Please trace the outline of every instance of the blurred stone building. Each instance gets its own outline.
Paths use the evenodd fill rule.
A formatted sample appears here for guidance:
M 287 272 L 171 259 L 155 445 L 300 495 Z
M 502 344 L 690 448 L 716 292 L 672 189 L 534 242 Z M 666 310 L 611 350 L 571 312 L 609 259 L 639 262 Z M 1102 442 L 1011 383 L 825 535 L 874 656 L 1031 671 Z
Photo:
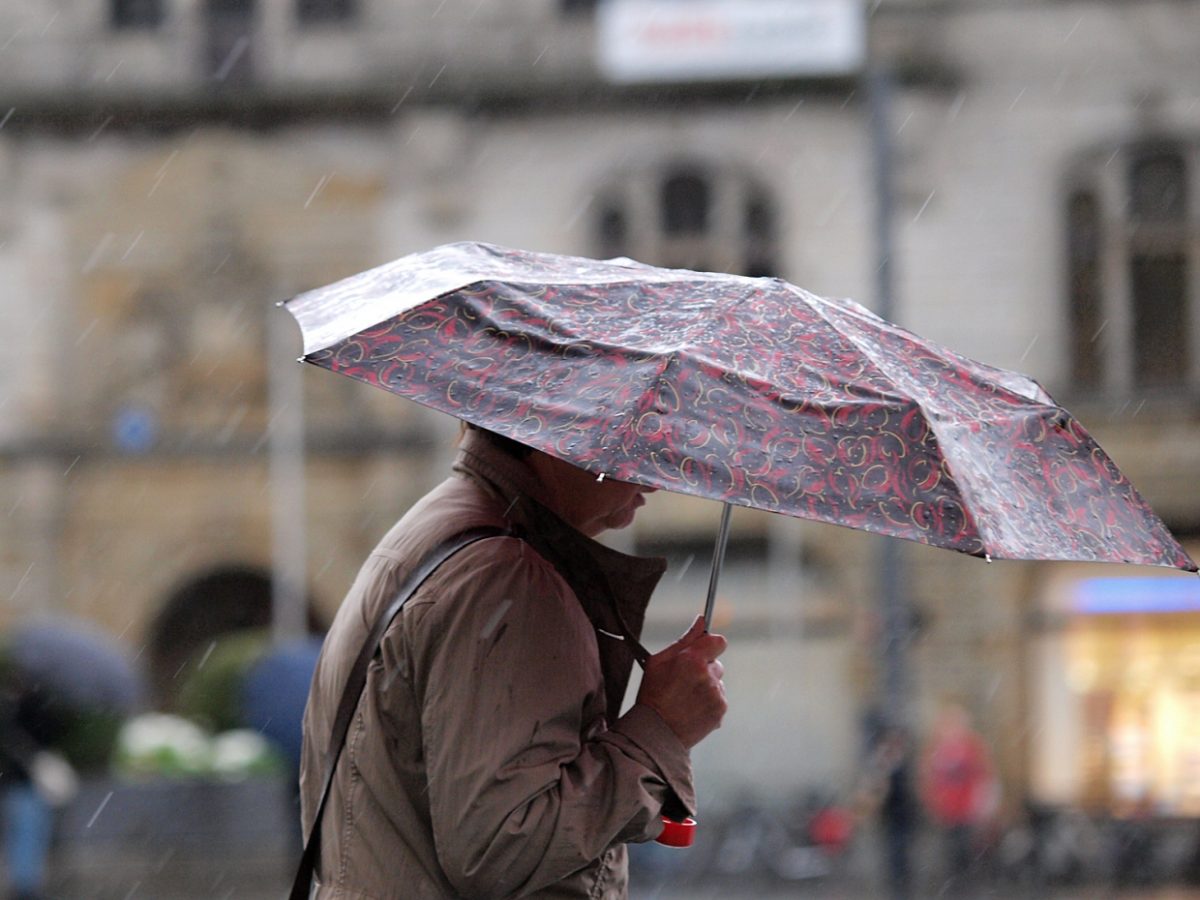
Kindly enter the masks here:
M 7 359 L 0 381 L 0 625 L 35 611 L 72 611 L 100 620 L 153 666 L 161 697 L 229 630 L 270 623 L 273 599 L 290 630 L 328 620 L 362 559 L 389 523 L 444 472 L 455 424 L 379 392 L 292 363 L 300 336 L 275 301 L 408 252 L 460 238 L 583 255 L 629 255 L 651 263 L 779 275 L 813 290 L 877 305 L 876 168 L 886 158 L 892 175 L 896 320 L 969 356 L 1031 373 L 1083 420 L 1196 555 L 1200 555 L 1200 56 L 1200 6 L 1180 0 L 1037 0 L 1017 5 L 979 0 L 765 3 L 680 3 L 657 26 L 634 2 L 569 0 L 32 0 L 0 8 L 0 309 Z M 1196 581 L 1145 570 L 1010 562 L 991 564 L 904 544 L 912 639 L 907 659 L 911 717 L 920 728 L 944 700 L 964 703 L 995 748 L 1009 792 L 1114 808 L 1143 794 L 1174 811 L 1200 812 L 1200 592 Z M 718 616 L 731 639 L 729 725 L 701 748 L 698 764 L 715 787 L 850 785 L 879 678 L 879 541 L 859 533 L 739 511 Z M 650 624 L 650 643 L 663 643 L 700 608 L 717 505 L 659 495 L 623 542 L 672 560 Z M 872 135 L 867 68 L 891 82 L 886 157 Z

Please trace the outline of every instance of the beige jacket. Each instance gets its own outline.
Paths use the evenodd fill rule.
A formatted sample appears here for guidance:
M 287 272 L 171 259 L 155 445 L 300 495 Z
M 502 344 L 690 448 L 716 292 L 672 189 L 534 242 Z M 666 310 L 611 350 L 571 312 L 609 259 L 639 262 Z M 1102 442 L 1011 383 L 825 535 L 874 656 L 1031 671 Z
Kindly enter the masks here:
M 679 817 L 694 811 L 689 753 L 655 712 L 638 704 L 619 715 L 633 660 L 628 643 L 609 635 L 639 634 L 646 605 L 665 563 L 619 554 L 572 529 L 544 508 L 555 504 L 525 466 L 474 433 L 468 433 L 451 477 L 416 504 L 372 552 L 334 620 L 315 674 L 306 716 L 301 791 L 306 834 L 321 790 L 322 761 L 345 678 L 374 618 L 391 600 L 404 574 L 434 545 L 457 531 L 483 523 L 511 527 L 525 539 L 500 535 L 469 546 L 440 567 L 409 602 L 383 638 L 347 738 L 322 823 L 318 897 L 424 898 L 509 896 L 616 898 L 627 896 L 626 842 L 649 841 L 660 832 L 660 811 Z

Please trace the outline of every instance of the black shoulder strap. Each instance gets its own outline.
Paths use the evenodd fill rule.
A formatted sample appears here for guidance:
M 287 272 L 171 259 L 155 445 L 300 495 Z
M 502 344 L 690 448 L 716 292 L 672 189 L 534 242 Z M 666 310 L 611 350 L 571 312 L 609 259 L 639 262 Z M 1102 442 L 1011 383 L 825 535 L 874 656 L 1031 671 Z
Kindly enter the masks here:
M 377 619 L 350 671 L 334 720 L 330 742 L 326 753 L 323 786 L 290 895 L 290 900 L 306 900 L 310 895 L 319 847 L 320 825 L 339 757 L 344 745 L 350 724 L 365 685 L 368 668 L 389 625 L 405 604 L 431 574 L 450 557 L 467 546 L 485 538 L 510 534 L 506 530 L 492 526 L 482 526 L 458 533 L 445 540 L 426 555 L 403 582 L 392 602 Z

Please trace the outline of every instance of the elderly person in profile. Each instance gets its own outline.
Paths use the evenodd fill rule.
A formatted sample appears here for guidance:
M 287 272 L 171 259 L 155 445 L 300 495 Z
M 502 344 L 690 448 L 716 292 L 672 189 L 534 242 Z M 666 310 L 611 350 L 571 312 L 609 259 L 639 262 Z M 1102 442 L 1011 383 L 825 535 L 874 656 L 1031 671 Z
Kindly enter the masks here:
M 662 816 L 680 820 L 695 809 L 689 749 L 719 726 L 726 709 L 720 661 L 725 638 L 706 632 L 701 618 L 674 645 L 644 658 L 637 640 L 651 593 L 665 567 L 664 561 L 621 554 L 592 539 L 603 530 L 629 526 L 650 489 L 606 479 L 482 429 L 467 428 L 451 477 L 416 503 L 371 553 L 334 621 L 314 678 L 306 719 L 301 789 L 305 832 L 312 824 L 322 785 L 322 756 L 347 672 L 376 616 L 389 604 L 405 574 L 439 542 L 466 528 L 488 524 L 505 530 L 462 549 L 437 568 L 392 622 L 372 663 L 330 790 L 319 834 L 318 897 L 431 898 L 509 896 L 615 898 L 627 897 L 627 843 L 653 840 L 662 829 Z M 644 659 L 644 672 L 635 704 L 620 714 L 634 659 Z

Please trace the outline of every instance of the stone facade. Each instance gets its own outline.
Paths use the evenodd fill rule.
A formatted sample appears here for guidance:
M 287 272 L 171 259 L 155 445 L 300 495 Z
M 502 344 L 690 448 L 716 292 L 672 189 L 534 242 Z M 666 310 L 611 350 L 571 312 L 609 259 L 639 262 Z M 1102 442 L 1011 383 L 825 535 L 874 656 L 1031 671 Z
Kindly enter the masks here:
M 594 69 L 592 16 L 545 0 L 402 3 L 362 0 L 347 22 L 307 28 L 286 0 L 245 4 L 251 18 L 219 24 L 198 1 L 164 0 L 156 27 L 114 28 L 114 2 L 10 4 L 0 15 L 0 75 L 9 101 L 0 101 L 0 317 L 13 337 L 0 383 L 0 623 L 43 608 L 93 616 L 137 648 L 155 647 L 154 618 L 182 587 L 211 572 L 243 567 L 269 575 L 273 562 L 271 430 L 285 413 L 272 407 L 270 330 L 295 328 L 273 301 L 411 251 L 458 238 L 590 255 L 617 248 L 652 262 L 696 257 L 717 268 L 765 267 L 814 291 L 876 303 L 872 142 L 864 86 L 848 78 L 642 89 L 605 86 Z M 1200 7 L 1168 0 L 1136 4 L 1075 0 L 1020 4 L 884 2 L 870 16 L 871 52 L 897 74 L 888 132 L 894 144 L 896 319 L 970 356 L 1031 373 L 1080 415 L 1172 525 L 1193 540 L 1200 529 L 1199 431 L 1200 339 L 1175 390 L 1142 397 L 1128 378 L 1084 390 L 1072 376 L 1065 200 L 1078 160 L 1151 138 L 1178 141 L 1191 163 L 1191 227 L 1199 216 L 1200 59 L 1194 54 Z M 728 787 L 744 778 L 849 783 L 858 747 L 858 713 L 876 689 L 878 542 L 859 534 L 739 512 L 723 617 L 735 644 L 729 663 L 735 712 L 701 760 Z M 979 562 L 906 546 L 908 581 L 921 624 L 910 655 L 914 722 L 922 727 L 942 699 L 965 702 L 992 741 L 1014 794 L 1029 785 L 1038 724 L 1033 653 L 1052 565 Z M 454 423 L 315 370 L 297 369 L 305 400 L 307 587 L 319 616 L 328 617 L 378 534 L 442 472 Z M 675 565 L 649 627 L 658 641 L 685 624 L 703 595 L 703 552 L 717 514 L 709 505 L 659 495 L 627 543 L 664 545 Z M 696 243 L 680 243 L 661 233 L 656 192 L 672 177 L 708 179 L 715 226 Z M 804 752 L 739 754 L 739 733 Z M 1193 243 L 1188 328 L 1200 328 L 1197 252 Z M 753 228 L 736 211 L 761 197 Z

